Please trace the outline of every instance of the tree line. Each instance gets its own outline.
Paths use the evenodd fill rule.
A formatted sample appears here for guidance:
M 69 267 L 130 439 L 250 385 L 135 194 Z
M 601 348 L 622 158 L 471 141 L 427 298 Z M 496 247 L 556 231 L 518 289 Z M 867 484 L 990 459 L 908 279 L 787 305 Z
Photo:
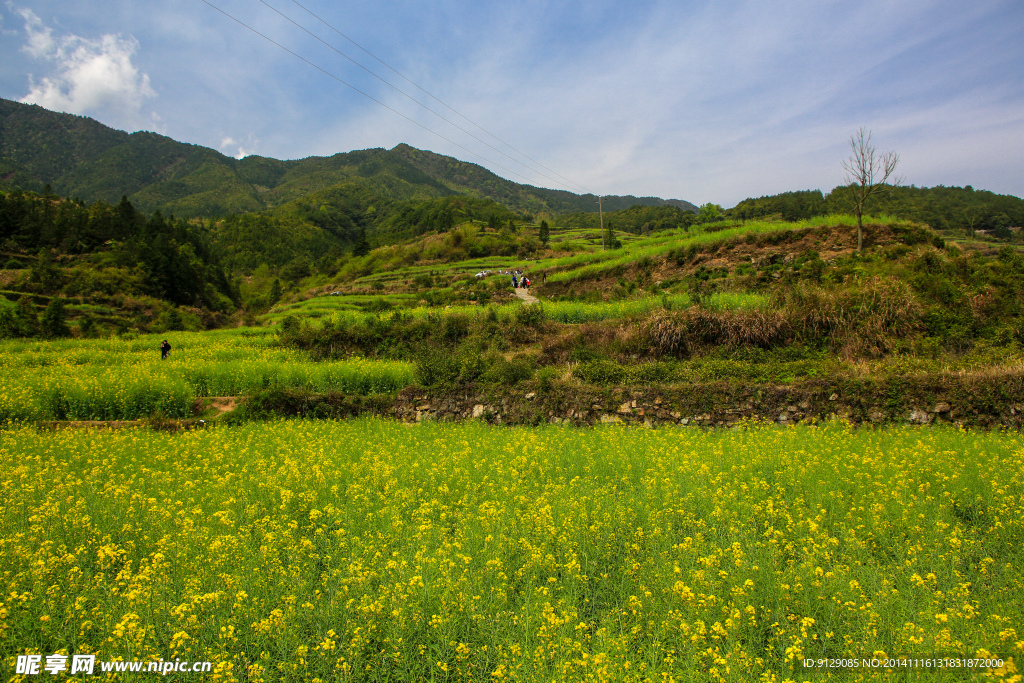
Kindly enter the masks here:
M 73 263 L 93 271 L 120 271 L 131 274 L 130 280 L 139 291 L 130 293 L 144 294 L 176 304 L 219 310 L 230 309 L 237 305 L 237 294 L 215 254 L 205 228 L 153 212 L 148 216 L 137 210 L 125 196 L 116 206 L 100 201 L 88 205 L 80 200 L 63 199 L 48 193 L 40 194 L 16 191 L 0 194 L 0 244 L 7 260 L 4 265 L 11 269 L 28 269 L 28 277 L 23 283 L 25 291 L 53 295 L 75 284 L 62 265 Z
M 921 188 L 912 185 L 891 187 L 868 198 L 864 208 L 866 214 L 886 214 L 927 224 L 936 230 L 962 230 L 969 234 L 983 229 L 996 238 L 1008 239 L 1014 235 L 1011 228 L 1024 226 L 1024 200 L 1010 195 L 1000 195 L 989 191 L 975 190 L 970 186 Z M 798 191 L 746 199 L 725 212 L 729 217 L 742 220 L 774 216 L 793 221 L 834 213 L 853 213 L 855 208 L 855 189 L 848 186 L 839 186 L 826 195 L 819 190 Z

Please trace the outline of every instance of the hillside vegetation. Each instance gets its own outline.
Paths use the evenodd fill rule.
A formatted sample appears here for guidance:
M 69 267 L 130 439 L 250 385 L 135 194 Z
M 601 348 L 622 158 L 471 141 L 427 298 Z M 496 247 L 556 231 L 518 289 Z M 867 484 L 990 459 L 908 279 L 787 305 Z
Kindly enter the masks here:
M 77 322 L 77 332 L 84 336 L 151 322 L 170 329 L 184 329 L 183 315 L 194 329 L 219 324 L 239 306 L 239 293 L 218 260 L 207 234 L 196 226 L 155 213 L 147 217 L 124 198 L 115 206 L 100 201 L 91 205 L 18 191 L 10 194 L 0 193 L 0 306 L 0 336 L 28 337 L 33 336 L 58 337 L 72 334 L 65 321 L 72 318 Z M 49 315 L 40 326 L 36 311 L 44 306 Z
M 597 197 L 541 188 L 508 181 L 477 165 L 399 144 L 393 150 L 373 149 L 288 161 L 256 156 L 234 159 L 209 148 L 177 142 L 168 137 L 148 132 L 127 133 L 113 130 L 89 118 L 52 112 L 40 107 L 0 99 L 0 188 L 42 191 L 46 185 L 62 196 L 114 203 L 124 194 L 141 210 L 185 217 L 209 217 L 260 211 L 357 179 L 361 188 L 370 187 L 381 199 L 400 200 L 457 195 L 491 199 L 522 213 L 585 211 L 594 207 Z M 685 201 L 625 196 L 604 199 L 609 209 L 626 208 L 634 204 L 671 204 L 685 208 L 696 208 Z
M 979 232 L 999 240 L 1020 239 L 1019 231 L 1024 224 L 1024 199 L 971 188 L 948 187 L 920 188 L 911 186 L 890 188 L 869 198 L 865 208 L 870 212 L 898 216 L 920 222 L 946 234 L 973 237 Z M 744 200 L 725 213 L 731 218 L 746 219 L 773 216 L 790 221 L 802 220 L 825 214 L 851 212 L 854 204 L 848 187 L 838 187 L 826 196 L 820 190 L 784 193 L 777 195 Z
M 309 293 L 338 294 L 296 298 L 273 309 L 267 319 L 281 323 L 281 341 L 325 360 L 355 356 L 416 362 L 418 383 L 427 387 L 491 386 L 503 392 L 519 383 L 551 391 L 560 386 L 665 386 L 725 382 L 739 386 L 817 381 L 843 383 L 852 378 L 916 377 L 999 372 L 1020 373 L 1024 297 L 1018 284 L 1024 272 L 1024 257 L 1007 246 L 992 257 L 960 249 L 924 226 L 893 220 L 866 225 L 866 251 L 856 253 L 856 228 L 851 216 L 802 223 L 754 222 L 716 230 L 703 225 L 644 238 L 627 236 L 621 251 L 601 251 L 592 233 L 588 239 L 593 249 L 560 256 L 559 247 L 575 242 L 573 231 L 559 234 L 528 258 L 518 254 L 475 259 L 472 266 L 496 270 L 525 269 L 541 305 L 507 304 L 510 279 L 500 274 L 478 277 L 462 268 L 467 262 L 434 258 L 429 266 L 401 266 L 406 254 L 394 247 L 348 261 L 339 278 Z

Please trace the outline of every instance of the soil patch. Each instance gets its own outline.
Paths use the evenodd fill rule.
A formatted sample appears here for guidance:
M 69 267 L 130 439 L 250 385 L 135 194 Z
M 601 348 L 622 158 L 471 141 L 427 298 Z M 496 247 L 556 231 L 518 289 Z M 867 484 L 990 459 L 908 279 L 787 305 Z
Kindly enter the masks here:
M 232 412 L 245 400 L 245 397 L 233 396 L 222 396 L 218 397 L 200 397 L 196 399 L 193 405 L 193 414 L 197 416 L 202 416 L 211 418 L 215 418 L 221 415 Z

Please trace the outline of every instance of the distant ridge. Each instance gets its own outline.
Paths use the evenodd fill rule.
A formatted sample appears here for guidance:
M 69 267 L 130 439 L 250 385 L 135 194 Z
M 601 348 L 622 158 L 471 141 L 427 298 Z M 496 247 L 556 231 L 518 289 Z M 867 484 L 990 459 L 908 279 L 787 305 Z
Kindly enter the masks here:
M 41 190 L 47 184 L 55 193 L 88 201 L 103 200 L 114 204 L 125 194 L 138 209 L 185 217 L 210 217 L 265 210 L 359 177 L 384 196 L 397 200 L 463 195 L 490 199 L 521 213 L 596 211 L 596 196 L 535 187 L 506 180 L 478 165 L 401 144 L 390 150 L 378 148 L 296 160 L 279 160 L 255 155 L 238 160 L 209 148 L 180 142 L 152 132 L 125 133 L 86 117 L 53 112 L 38 106 L 0 99 L 0 188 Z M 613 196 L 603 199 L 606 212 L 636 205 L 655 206 L 669 205 L 694 212 L 698 207 L 684 200 L 649 197 Z

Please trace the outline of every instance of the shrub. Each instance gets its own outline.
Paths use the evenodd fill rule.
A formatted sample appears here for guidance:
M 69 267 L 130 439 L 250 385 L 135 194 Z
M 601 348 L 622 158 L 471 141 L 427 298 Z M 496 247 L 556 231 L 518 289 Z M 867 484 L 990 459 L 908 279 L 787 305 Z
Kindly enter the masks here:
M 40 320 L 40 328 L 44 337 L 50 338 L 69 337 L 71 333 L 66 323 L 66 313 L 63 299 L 58 297 L 54 297 L 46 308 Z
M 283 336 L 291 336 L 297 334 L 301 327 L 300 322 L 297 316 L 290 314 L 283 319 L 281 324 L 280 333 Z
M 581 363 L 573 369 L 573 375 L 586 382 L 599 385 L 620 383 L 625 375 L 625 371 L 622 365 L 610 360 L 596 360 Z
M 512 386 L 521 381 L 531 378 L 536 368 L 536 358 L 523 354 L 508 360 L 498 356 L 481 376 L 483 381 L 504 386 Z
M 470 323 L 470 319 L 468 315 L 461 313 L 451 313 L 442 317 L 440 335 L 445 342 L 452 343 L 456 343 L 460 341 L 469 334 Z
M 539 304 L 520 305 L 507 323 L 507 338 L 514 343 L 527 343 L 535 341 L 544 328 L 546 317 L 543 307 Z
M 156 331 L 181 331 L 185 329 L 185 325 L 181 315 L 177 308 L 172 307 L 162 313 L 158 318 L 154 326 Z
M 79 319 L 78 328 L 80 336 L 84 338 L 89 338 L 95 336 L 96 333 L 95 322 L 93 318 L 87 314 L 85 314 Z
M 24 296 L 19 299 L 15 308 L 0 307 L 0 338 L 32 337 L 39 333 L 39 322 L 29 298 Z
M 364 306 L 364 311 L 371 313 L 379 313 L 392 310 L 395 306 L 385 298 L 379 297 L 373 300 Z
M 458 358 L 448 350 L 432 346 L 425 346 L 419 353 L 416 358 L 415 378 L 418 384 L 425 387 L 432 387 L 451 384 L 457 380 L 462 369 Z
M 535 377 L 539 391 L 544 392 L 550 391 L 559 378 L 560 373 L 557 368 L 546 366 L 538 369 L 535 373 Z
M 655 312 L 640 324 L 636 340 L 643 349 L 657 357 L 663 356 L 685 358 L 704 348 L 722 345 L 732 348 L 772 348 L 789 342 L 792 337 L 792 328 L 783 312 L 758 309 L 748 310 L 726 310 L 718 311 L 705 308 L 692 307 L 686 311 L 678 312 L 661 310 Z

